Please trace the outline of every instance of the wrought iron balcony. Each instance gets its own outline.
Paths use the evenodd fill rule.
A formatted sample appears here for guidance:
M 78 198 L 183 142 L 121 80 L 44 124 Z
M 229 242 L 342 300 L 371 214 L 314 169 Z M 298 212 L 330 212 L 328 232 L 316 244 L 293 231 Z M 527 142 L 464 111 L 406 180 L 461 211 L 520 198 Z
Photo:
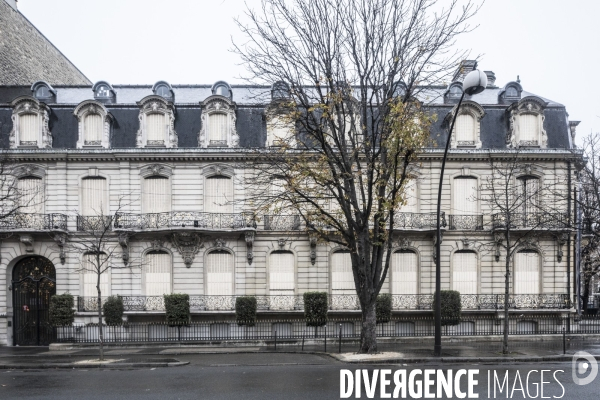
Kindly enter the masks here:
M 174 211 L 172 212 L 139 214 L 119 213 L 115 216 L 114 227 L 117 230 L 127 230 L 142 231 L 166 229 L 181 228 L 195 228 L 201 230 L 239 230 L 251 228 L 256 228 L 256 224 L 253 213 L 248 212 L 236 213 L 216 213 L 185 211 Z
M 0 231 L 67 231 L 67 216 L 63 214 L 44 214 L 14 213 L 16 214 L 8 215 L 0 220 Z
M 449 215 L 449 230 L 465 230 L 472 231 L 483 230 L 483 215 Z
M 264 215 L 264 230 L 273 231 L 296 231 L 300 229 L 301 224 L 299 215 Z
M 110 230 L 112 226 L 113 216 L 77 216 L 77 231 L 103 231 Z
M 520 294 L 518 295 L 509 295 L 509 309 L 568 309 L 572 307 L 567 294 Z M 270 296 L 255 296 L 257 300 L 257 310 L 262 311 L 300 311 L 304 309 L 304 300 L 302 295 L 282 295 Z M 190 309 L 195 312 L 204 311 L 235 311 L 235 300 L 237 296 L 190 295 Z M 462 310 L 500 310 L 504 308 L 504 294 L 461 294 Z M 392 295 L 392 309 L 396 311 L 409 310 L 432 310 L 434 294 L 406 294 L 404 295 Z M 163 296 L 121 296 L 125 311 L 136 312 L 156 311 L 161 312 L 165 310 Z M 360 310 L 360 304 L 357 295 L 335 295 L 328 296 L 328 308 L 332 311 L 349 311 Z M 97 297 L 87 297 L 79 296 L 77 302 L 77 309 L 81 312 L 88 312 L 97 311 L 98 304 Z
M 514 213 L 510 214 L 510 228 L 517 230 L 518 229 L 523 229 L 528 230 L 535 229 L 558 230 L 570 229 L 567 223 L 567 218 L 566 214 L 560 213 L 546 213 L 536 212 L 534 213 Z M 504 213 L 492 214 L 492 227 L 494 230 L 506 228 L 507 223 L 507 215 Z
M 401 212 L 394 215 L 394 228 L 401 230 L 436 230 L 436 213 L 411 213 Z M 440 216 L 441 222 L 441 227 L 446 227 L 446 221 L 445 214 L 443 211 Z

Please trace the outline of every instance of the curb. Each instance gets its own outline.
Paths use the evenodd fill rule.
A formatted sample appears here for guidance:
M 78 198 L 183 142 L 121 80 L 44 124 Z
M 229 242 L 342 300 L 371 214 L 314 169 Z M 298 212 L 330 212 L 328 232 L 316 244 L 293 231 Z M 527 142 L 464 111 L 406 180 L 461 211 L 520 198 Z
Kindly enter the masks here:
M 99 369 L 112 369 L 135 368 L 153 368 L 176 367 L 188 365 L 190 362 L 179 362 L 157 363 L 147 363 L 142 362 L 138 363 L 123 363 L 103 364 L 63 363 L 48 363 L 35 365 L 29 364 L 18 364 L 0 365 L 0 369 L 6 370 L 17 369 L 21 370 L 30 369 L 79 369 L 84 368 L 88 369 L 92 368 Z
M 501 363 L 526 363 L 549 362 L 558 362 L 571 361 L 574 357 L 570 355 L 544 356 L 536 357 L 445 357 L 437 358 L 431 357 L 417 358 L 413 358 L 370 360 L 347 360 L 341 359 L 332 354 L 328 354 L 333 358 L 341 362 L 349 364 L 404 364 L 437 362 L 442 363 L 492 363 L 496 364 Z M 594 355 L 595 359 L 600 361 L 600 355 Z

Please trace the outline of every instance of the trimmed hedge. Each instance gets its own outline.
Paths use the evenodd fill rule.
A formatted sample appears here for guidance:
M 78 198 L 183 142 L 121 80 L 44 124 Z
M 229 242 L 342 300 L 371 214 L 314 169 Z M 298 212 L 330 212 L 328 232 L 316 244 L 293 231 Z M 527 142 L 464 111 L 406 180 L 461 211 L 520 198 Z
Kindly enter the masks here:
M 55 295 L 51 297 L 50 302 L 49 315 L 51 324 L 54 326 L 69 326 L 73 324 L 75 315 L 74 306 L 74 297 L 70 294 L 66 293 L 61 295 Z
M 185 325 L 189 323 L 190 319 L 190 313 L 189 294 L 165 294 L 164 299 L 167 323 L 170 325 Z
M 462 308 L 461 303 L 460 293 L 458 291 L 448 290 L 443 290 L 440 292 L 441 300 L 441 320 L 442 326 L 451 325 L 458 325 L 460 321 Z M 433 307 L 435 311 L 435 300 L 434 302 Z
M 257 301 L 256 297 L 252 296 L 245 296 L 241 297 L 236 298 L 235 308 L 237 324 L 241 326 L 245 325 L 250 327 L 255 326 L 256 321 L 257 305 Z
M 392 312 L 392 296 L 388 293 L 378 295 L 376 302 L 376 323 L 385 323 L 390 321 Z
M 314 327 L 324 326 L 327 322 L 328 300 L 327 292 L 307 292 L 303 294 L 304 304 L 304 314 L 307 326 L 316 326 Z
M 104 303 L 102 308 L 106 325 L 111 326 L 118 326 L 123 324 L 124 307 L 122 298 L 119 296 L 110 296 Z

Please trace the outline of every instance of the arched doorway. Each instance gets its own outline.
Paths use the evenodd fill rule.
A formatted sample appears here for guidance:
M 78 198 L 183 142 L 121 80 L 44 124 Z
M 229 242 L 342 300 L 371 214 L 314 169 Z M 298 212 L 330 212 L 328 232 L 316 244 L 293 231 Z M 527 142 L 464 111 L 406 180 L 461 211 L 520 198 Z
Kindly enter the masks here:
M 49 311 L 50 299 L 56 292 L 56 274 L 54 266 L 48 259 L 38 256 L 31 256 L 21 260 L 14 266 L 12 280 L 13 302 L 13 331 L 14 345 L 25 346 L 38 346 L 49 345 L 55 338 L 55 332 L 49 321 Z

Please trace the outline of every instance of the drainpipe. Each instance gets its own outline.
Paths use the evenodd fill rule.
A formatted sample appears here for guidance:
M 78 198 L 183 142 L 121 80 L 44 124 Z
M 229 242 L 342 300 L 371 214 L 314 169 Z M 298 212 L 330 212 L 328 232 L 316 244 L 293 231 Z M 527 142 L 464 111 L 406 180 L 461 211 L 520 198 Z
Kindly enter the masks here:
M 572 301 L 571 296 L 571 231 L 570 233 L 571 225 L 571 194 L 572 190 L 571 185 L 572 185 L 571 178 L 571 162 L 569 161 L 567 162 L 568 176 L 567 178 L 568 182 L 567 215 L 567 226 L 569 230 L 567 241 L 567 296 L 570 302 Z M 567 318 L 567 333 L 570 333 L 571 328 L 570 323 L 570 318 Z

